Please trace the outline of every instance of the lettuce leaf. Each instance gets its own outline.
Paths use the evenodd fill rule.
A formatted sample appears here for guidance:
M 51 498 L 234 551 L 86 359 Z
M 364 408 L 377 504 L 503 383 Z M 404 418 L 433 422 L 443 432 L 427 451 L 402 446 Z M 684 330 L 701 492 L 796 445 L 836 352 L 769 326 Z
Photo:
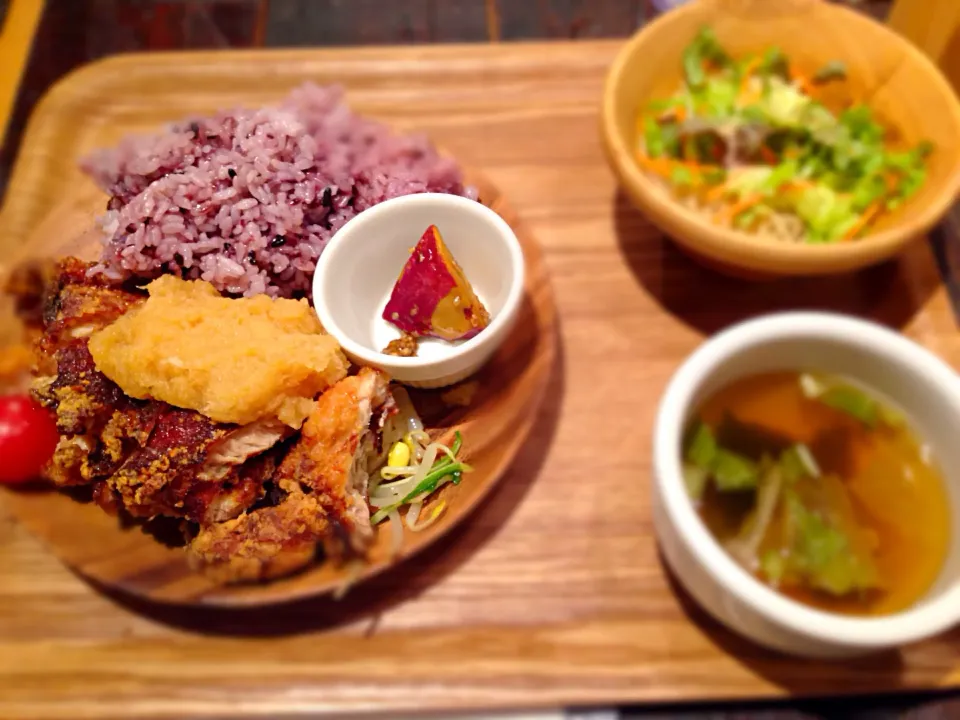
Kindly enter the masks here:
M 698 33 L 693 40 L 685 49 L 682 56 L 682 64 L 684 77 L 688 86 L 693 89 L 701 89 L 707 82 L 706 66 L 708 62 L 719 67 L 729 65 L 730 58 L 717 39 L 712 29 L 705 25 Z
M 801 190 L 795 206 L 795 212 L 807 225 L 809 242 L 829 242 L 842 238 L 847 230 L 857 222 L 857 214 L 853 209 L 851 197 L 839 194 L 822 182 Z

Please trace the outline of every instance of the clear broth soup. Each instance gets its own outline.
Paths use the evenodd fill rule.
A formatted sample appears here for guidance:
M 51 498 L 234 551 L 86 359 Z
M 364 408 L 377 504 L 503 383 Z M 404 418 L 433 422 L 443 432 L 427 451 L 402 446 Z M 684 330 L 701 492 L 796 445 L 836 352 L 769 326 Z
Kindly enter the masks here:
M 838 377 L 795 372 L 778 372 L 742 378 L 711 397 L 700 408 L 697 419 L 688 432 L 684 450 L 684 479 L 705 525 L 731 556 L 762 581 L 790 598 L 819 609 L 850 615 L 885 615 L 906 609 L 923 597 L 934 584 L 945 561 L 951 536 L 951 519 L 944 481 L 927 445 L 915 434 L 906 418 L 888 401 L 857 383 Z

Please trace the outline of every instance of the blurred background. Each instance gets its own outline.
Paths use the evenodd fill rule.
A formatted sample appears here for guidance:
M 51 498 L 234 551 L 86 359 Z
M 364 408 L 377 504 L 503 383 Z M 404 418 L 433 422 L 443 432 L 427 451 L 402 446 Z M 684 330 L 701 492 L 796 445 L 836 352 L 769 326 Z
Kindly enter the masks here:
M 7 125 L 0 156 L 0 191 L 2 195 L 18 142 L 31 109 L 53 82 L 78 66 L 116 53 L 193 49 L 409 44 L 444 42 L 487 42 L 558 38 L 624 38 L 659 12 L 684 0 L 0 0 L 0 127 Z M 893 0 L 842 0 L 847 4 L 880 19 L 887 17 Z

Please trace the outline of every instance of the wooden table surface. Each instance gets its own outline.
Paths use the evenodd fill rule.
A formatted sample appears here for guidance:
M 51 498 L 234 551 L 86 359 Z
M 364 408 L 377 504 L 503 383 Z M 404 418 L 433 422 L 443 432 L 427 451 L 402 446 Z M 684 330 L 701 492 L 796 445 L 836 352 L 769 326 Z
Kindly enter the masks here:
M 315 606 L 292 607 L 283 620 L 186 618 L 94 591 L 67 571 L 30 537 L 8 520 L 0 523 L 0 543 L 5 558 L 17 558 L 0 568 L 0 705 L 2 717 L 125 717 L 159 715 L 158 699 L 184 703 L 180 716 L 300 713 L 325 702 L 310 685 L 321 677 L 336 679 L 336 667 L 356 661 L 349 653 L 327 667 L 308 638 L 282 637 L 271 639 L 267 655 L 254 650 L 249 637 L 283 633 L 291 618 L 321 629 L 338 620 L 314 617 Z M 264 44 L 374 44 L 400 41 L 412 43 L 454 39 L 483 41 L 537 36 L 626 35 L 650 12 L 641 2 L 597 2 L 588 10 L 578 2 L 500 3 L 491 14 L 489 2 L 398 2 L 388 6 L 367 0 L 353 2 L 224 0 L 216 2 L 140 2 L 116 0 L 48 0 L 0 161 L 0 189 L 22 132 L 25 116 L 48 85 L 67 70 L 91 58 L 115 52 L 156 47 L 254 46 Z M 958 705 L 914 695 L 895 698 L 835 702 L 831 704 L 794 703 L 792 711 L 779 704 L 735 717 L 853 717 L 856 712 L 870 712 L 869 717 L 960 717 Z M 536 671 L 504 686 L 483 690 L 521 706 L 539 698 L 543 679 Z M 475 647 L 494 667 L 511 653 L 495 630 L 474 637 Z M 570 628 L 564 641 L 583 648 L 584 672 L 601 671 L 603 658 L 589 656 L 591 628 Z M 410 665 L 422 669 L 447 636 L 440 632 L 411 649 Z M 447 573 L 445 560 L 439 570 L 414 571 L 413 594 L 439 592 L 433 585 L 436 572 Z M 517 187 L 527 213 L 556 222 L 555 208 L 539 207 Z M 226 650 L 238 654 L 230 669 L 219 670 L 201 660 L 206 653 L 211 659 Z M 177 693 L 180 673 L 192 674 L 197 680 L 189 700 Z M 689 708 L 673 706 L 651 711 L 661 717 L 688 717 Z M 534 638 L 522 651 L 534 657 L 548 649 Z M 294 684 L 262 683 L 265 666 L 272 679 L 287 675 Z M 131 649 L 137 643 L 153 650 L 149 663 Z M 237 695 L 233 706 L 223 705 L 224 688 Z M 663 257 L 685 264 L 667 245 Z M 456 591 L 438 606 L 456 607 Z M 775 679 L 777 660 L 767 658 L 768 672 Z M 718 705 L 706 718 L 728 717 Z M 625 624 L 619 631 L 608 625 L 603 632 L 637 632 Z M 362 635 L 370 626 L 358 620 L 353 628 Z M 580 199 L 571 195 L 565 205 L 574 210 Z M 432 690 L 427 682 L 417 691 L 428 698 Z M 201 634 L 205 628 L 217 631 L 213 640 Z M 571 268 L 582 261 L 570 255 Z M 560 179 L 541 178 L 553 186 Z M 726 642 L 711 632 L 712 642 Z M 559 231 L 548 223 L 548 234 Z M 44 672 L 33 670 L 41 662 Z

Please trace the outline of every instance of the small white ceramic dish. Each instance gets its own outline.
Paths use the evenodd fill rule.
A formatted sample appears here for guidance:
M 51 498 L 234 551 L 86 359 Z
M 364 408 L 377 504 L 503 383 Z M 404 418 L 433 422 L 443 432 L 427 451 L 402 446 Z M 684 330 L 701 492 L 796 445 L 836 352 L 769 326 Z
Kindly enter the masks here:
M 947 364 L 909 339 L 873 323 L 826 313 L 783 313 L 745 322 L 721 333 L 701 345 L 675 373 L 660 403 L 654 431 L 654 516 L 656 533 L 665 559 L 685 589 L 716 619 L 762 645 L 792 654 L 814 657 L 843 657 L 892 648 L 940 633 L 960 620 L 960 533 L 956 532 L 960 511 L 960 445 L 955 438 L 960 422 L 960 380 Z M 764 371 L 808 369 L 856 378 L 893 400 L 909 415 L 917 431 L 932 447 L 946 482 L 953 523 L 952 545 L 939 579 L 925 597 L 909 609 L 889 616 L 858 618 L 819 611 L 797 603 L 761 583 L 732 560 L 706 529 L 685 491 L 681 473 L 681 447 L 684 430 L 700 403 L 714 392 L 741 377 Z
M 426 193 L 405 196 L 385 201 L 355 216 L 334 235 L 320 257 L 313 280 L 314 305 L 323 327 L 337 339 L 352 362 L 385 370 L 396 381 L 413 386 L 431 388 L 446 386 L 460 381 L 477 371 L 504 341 L 518 316 L 523 296 L 525 270 L 522 250 L 514 232 L 496 212 L 473 200 L 448 194 Z M 436 340 L 422 341 L 417 357 L 394 357 L 380 351 L 400 333 L 380 316 L 409 253 L 430 225 L 436 225 L 450 251 L 492 317 L 489 326 L 471 339 L 454 344 Z

